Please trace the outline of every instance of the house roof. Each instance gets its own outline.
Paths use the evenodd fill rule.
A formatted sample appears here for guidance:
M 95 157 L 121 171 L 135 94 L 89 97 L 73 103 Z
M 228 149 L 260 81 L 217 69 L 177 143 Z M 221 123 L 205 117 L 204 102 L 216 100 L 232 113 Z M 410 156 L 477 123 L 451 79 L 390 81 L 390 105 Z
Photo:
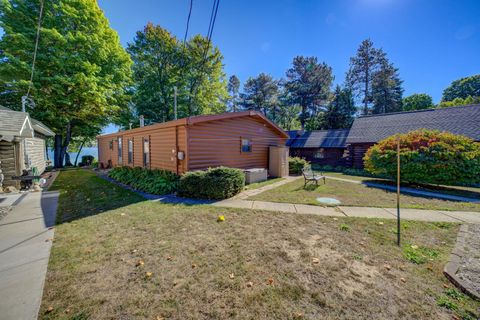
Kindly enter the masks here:
M 469 137 L 476 141 L 480 141 L 480 104 L 475 105 L 452 107 L 393 113 L 360 117 L 355 120 L 349 133 L 346 143 L 375 143 L 388 137 L 400 133 L 407 133 L 414 130 L 421 129 L 426 129 L 444 131 Z
M 290 131 L 291 137 L 286 144 L 292 148 L 346 148 L 346 140 L 349 133 L 349 129 L 332 129 L 330 130 L 317 130 L 306 132 L 300 133 L 295 131 L 296 135 L 294 135 L 294 132 Z
M 288 138 L 288 134 L 274 123 L 267 118 L 262 114 L 258 112 L 254 111 L 246 111 L 242 112 L 233 112 L 210 115 L 205 115 L 193 116 L 161 123 L 154 124 L 150 125 L 129 130 L 122 131 L 121 133 L 136 133 L 158 128 L 163 128 L 182 125 L 192 125 L 205 122 L 225 119 L 229 119 L 241 117 L 247 117 L 247 116 L 259 118 L 260 119 L 269 125 L 281 135 L 285 138 Z M 102 137 L 116 136 L 118 133 L 109 134 L 97 136 L 97 138 Z
M 36 131 L 43 134 L 47 136 L 53 136 L 54 134 L 49 128 L 39 121 L 34 119 L 30 118 L 29 114 L 25 112 L 15 111 L 5 107 L 0 106 L 0 135 L 2 140 L 6 140 L 11 141 L 15 137 L 19 137 L 24 138 L 33 137 L 33 132 Z

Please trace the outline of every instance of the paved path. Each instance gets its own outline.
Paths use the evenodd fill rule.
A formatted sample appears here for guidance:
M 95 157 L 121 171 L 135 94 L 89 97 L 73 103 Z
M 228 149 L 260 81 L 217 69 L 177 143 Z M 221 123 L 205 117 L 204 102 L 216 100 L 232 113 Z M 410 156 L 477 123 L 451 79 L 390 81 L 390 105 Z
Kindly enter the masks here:
M 58 198 L 58 192 L 33 192 L 20 195 L 14 202 L 12 197 L 8 202 L 12 204 L 12 209 L 5 218 L 0 221 L 0 319 L 4 320 L 31 319 L 36 319 L 42 298 L 43 288 L 54 231 L 52 227 L 54 224 Z

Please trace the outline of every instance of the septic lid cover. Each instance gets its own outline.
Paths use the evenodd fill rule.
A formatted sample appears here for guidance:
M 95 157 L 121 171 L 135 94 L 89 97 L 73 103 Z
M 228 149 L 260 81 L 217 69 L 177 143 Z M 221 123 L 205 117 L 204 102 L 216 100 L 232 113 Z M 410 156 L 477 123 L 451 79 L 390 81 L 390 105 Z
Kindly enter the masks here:
M 319 197 L 321 198 L 317 198 L 316 200 L 321 203 L 331 205 L 338 205 L 342 203 L 338 200 L 334 198 L 327 198 Z

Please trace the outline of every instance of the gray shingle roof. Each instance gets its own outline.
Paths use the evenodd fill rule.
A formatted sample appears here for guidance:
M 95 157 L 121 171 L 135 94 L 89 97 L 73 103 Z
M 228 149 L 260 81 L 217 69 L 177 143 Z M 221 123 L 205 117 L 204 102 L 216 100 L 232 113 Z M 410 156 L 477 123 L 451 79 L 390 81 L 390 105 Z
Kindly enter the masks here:
M 292 148 L 346 148 L 346 140 L 350 129 L 339 129 L 335 130 L 331 130 L 318 130 L 306 132 L 298 135 L 294 138 L 289 139 L 290 144 L 286 143 Z
M 390 136 L 400 133 L 404 133 L 423 128 L 433 130 L 445 131 L 469 137 L 480 142 L 480 105 L 470 105 L 468 106 L 453 107 L 423 110 L 419 111 L 403 112 L 361 117 L 355 119 L 346 142 L 347 144 L 354 143 L 375 143 Z
M 24 130 L 23 135 L 31 136 L 31 131 L 32 129 L 41 133 L 47 136 L 53 136 L 54 134 L 50 129 L 41 122 L 37 120 L 30 118 L 29 114 L 25 112 L 15 111 L 5 107 L 0 106 L 0 135 L 5 136 L 18 136 L 22 135 L 22 128 Z

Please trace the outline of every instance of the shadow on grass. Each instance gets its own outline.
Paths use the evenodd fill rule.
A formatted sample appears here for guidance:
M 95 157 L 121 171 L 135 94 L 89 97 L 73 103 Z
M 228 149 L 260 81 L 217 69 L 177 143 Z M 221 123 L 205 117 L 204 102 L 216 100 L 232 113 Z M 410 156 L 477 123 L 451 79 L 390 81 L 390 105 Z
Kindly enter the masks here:
M 142 196 L 134 192 L 113 184 L 97 176 L 93 171 L 85 169 L 79 169 L 73 170 L 69 170 L 61 171 L 48 192 L 58 191 L 59 195 L 58 207 L 55 222 L 57 224 L 72 221 L 136 203 L 146 201 Z M 42 198 L 42 206 L 48 206 L 49 197 Z M 49 224 L 53 218 L 48 217 Z

